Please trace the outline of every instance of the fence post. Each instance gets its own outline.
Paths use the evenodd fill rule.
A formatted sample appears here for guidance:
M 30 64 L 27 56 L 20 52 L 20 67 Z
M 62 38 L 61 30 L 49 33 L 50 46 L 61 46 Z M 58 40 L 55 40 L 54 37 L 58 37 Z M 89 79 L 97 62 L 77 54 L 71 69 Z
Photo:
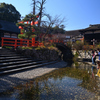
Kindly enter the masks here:
M 56 41 L 58 44 L 58 39 Z
M 14 48 L 16 49 L 17 45 L 17 39 L 15 39 L 15 44 Z
M 4 40 L 2 37 L 2 41 L 1 45 L 3 48 L 3 44 Z
M 39 41 L 37 41 L 37 48 L 39 45 Z
M 29 40 L 27 40 L 27 45 L 29 48 Z
M 32 46 L 35 46 L 35 38 L 32 38 Z
M 23 42 L 22 44 L 23 40 L 24 39 L 20 39 L 20 45 L 22 48 L 23 44 Z

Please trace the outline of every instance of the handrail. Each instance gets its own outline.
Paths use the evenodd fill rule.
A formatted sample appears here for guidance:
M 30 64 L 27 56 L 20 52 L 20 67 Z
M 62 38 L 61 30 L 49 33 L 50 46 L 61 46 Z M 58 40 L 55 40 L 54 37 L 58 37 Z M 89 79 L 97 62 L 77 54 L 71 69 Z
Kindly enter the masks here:
M 1 37 L 2 39 L 1 45 L 2 47 L 5 46 L 14 46 L 14 48 L 18 47 L 19 46 L 26 46 L 31 47 L 32 45 L 32 40 L 25 39 L 21 39 L 11 38 Z

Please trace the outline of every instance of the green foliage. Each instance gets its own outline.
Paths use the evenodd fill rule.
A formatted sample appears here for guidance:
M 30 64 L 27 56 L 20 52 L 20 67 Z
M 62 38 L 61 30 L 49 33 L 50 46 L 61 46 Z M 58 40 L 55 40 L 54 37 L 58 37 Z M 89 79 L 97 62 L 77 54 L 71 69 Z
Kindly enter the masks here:
M 28 33 L 27 31 L 27 34 L 18 34 L 18 38 L 21 39 L 25 39 L 29 38 L 27 39 L 31 39 L 35 37 L 37 36 L 35 35 L 30 35 L 30 37 L 28 38 L 29 35 L 27 35 Z M 29 34 L 31 34 L 30 32 Z
M 94 50 L 97 50 L 99 48 L 100 50 L 100 43 L 97 43 L 99 44 L 94 46 Z
M 73 44 L 74 49 L 78 50 L 82 50 L 84 45 L 84 43 L 80 41 L 75 41 L 77 42 Z
M 84 40 L 84 44 L 87 45 L 89 45 L 89 43 Z
M 70 49 L 72 47 L 72 43 L 71 42 L 67 42 L 67 45 Z
M 26 25 L 23 23 L 16 23 L 17 26 L 22 26 L 22 27 Z
M 79 55 L 77 51 L 75 54 L 75 57 L 78 57 Z
M 31 14 L 26 15 L 22 20 L 23 21 L 30 21 L 28 20 L 36 21 L 37 20 L 36 15 L 34 15 L 30 13 Z
M 12 47 L 7 46 L 3 46 L 3 48 L 6 48 L 11 49 Z
M 0 20 L 10 21 L 11 22 L 15 22 L 15 23 L 19 20 L 20 20 L 21 15 L 12 4 L 10 4 L 0 3 Z
M 23 46 L 22 49 L 30 49 L 31 51 L 32 47 L 27 47 Z
M 24 34 L 20 34 L 19 33 L 18 37 L 23 39 L 27 38 L 25 39 L 30 39 L 37 36 L 35 35 L 39 33 L 39 31 L 38 27 L 34 26 L 36 25 L 32 25 L 31 26 L 31 21 L 36 21 L 37 17 L 36 19 L 36 15 L 29 14 L 27 15 L 26 15 L 24 19 L 21 21 L 25 22 L 23 21 L 29 21 L 30 23 L 19 23 L 15 24 L 18 26 L 22 26 L 24 28 L 21 30 L 22 31 L 20 32 Z M 35 31 L 32 30 L 35 29 Z
M 51 30 L 53 34 L 57 33 L 55 34 L 59 33 L 64 34 L 65 32 L 65 31 L 61 26 L 61 28 L 57 26 L 56 26 L 52 28 L 51 29 Z
M 18 34 L 18 38 L 21 39 L 25 39 L 25 37 L 26 39 L 25 34 Z

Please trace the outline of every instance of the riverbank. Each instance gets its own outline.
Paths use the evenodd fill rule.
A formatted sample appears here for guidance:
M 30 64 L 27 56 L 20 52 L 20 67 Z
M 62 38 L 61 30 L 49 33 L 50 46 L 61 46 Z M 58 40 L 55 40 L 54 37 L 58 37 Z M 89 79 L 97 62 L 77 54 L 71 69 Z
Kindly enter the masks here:
M 33 69 L 21 72 L 10 75 L 0 76 L 0 92 L 4 92 L 4 91 L 12 89 L 16 86 L 20 84 L 22 84 L 29 81 L 30 80 L 34 79 L 35 78 L 43 75 L 50 72 L 59 68 L 62 68 L 67 66 L 67 63 L 63 61 L 60 61 L 54 64 L 47 65 L 42 67 L 40 67 Z

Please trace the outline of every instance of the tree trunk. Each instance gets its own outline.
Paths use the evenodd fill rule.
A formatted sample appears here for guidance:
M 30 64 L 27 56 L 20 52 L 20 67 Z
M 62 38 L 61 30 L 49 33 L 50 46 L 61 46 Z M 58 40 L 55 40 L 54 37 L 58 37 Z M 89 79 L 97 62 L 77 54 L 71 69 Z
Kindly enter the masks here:
M 35 8 L 36 2 L 37 1 L 33 0 L 33 15 L 35 15 Z

